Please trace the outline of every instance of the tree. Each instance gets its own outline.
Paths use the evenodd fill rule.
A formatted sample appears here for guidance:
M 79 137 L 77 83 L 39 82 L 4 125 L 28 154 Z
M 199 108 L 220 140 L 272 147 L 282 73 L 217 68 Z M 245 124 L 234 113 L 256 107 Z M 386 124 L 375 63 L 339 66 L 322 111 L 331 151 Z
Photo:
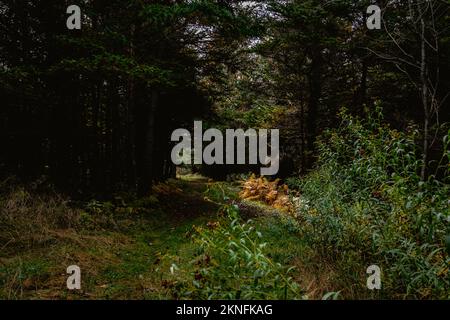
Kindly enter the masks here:
M 422 159 L 421 177 L 424 181 L 428 176 L 429 152 L 437 137 L 440 123 L 440 111 L 450 93 L 449 89 L 442 86 L 443 82 L 441 71 L 442 62 L 445 58 L 441 49 L 442 43 L 448 36 L 448 16 L 450 5 L 447 1 L 435 0 L 424 1 L 416 0 L 409 0 L 404 2 L 388 1 L 383 8 L 383 19 L 384 33 L 380 40 L 384 44 L 378 45 L 381 49 L 366 48 L 371 52 L 382 59 L 392 64 L 410 80 L 420 96 L 423 120 Z M 430 141 L 432 135 L 430 131 L 433 126 L 435 131 L 434 138 Z M 387 41 L 389 46 L 384 46 Z
M 5 174 L 15 174 L 22 179 L 31 181 L 45 174 L 61 188 L 70 192 L 105 194 L 124 189 L 136 190 L 141 194 L 148 192 L 152 183 L 174 175 L 174 166 L 170 160 L 170 134 L 176 127 L 189 125 L 194 117 L 199 116 L 209 105 L 206 95 L 199 90 L 199 78 L 206 72 L 205 63 L 210 63 L 212 69 L 230 56 L 222 42 L 231 43 L 249 29 L 245 13 L 237 10 L 232 2 L 216 1 L 86 1 L 81 8 L 83 18 L 81 30 L 67 30 L 65 3 L 58 1 L 23 1 L 19 3 L 11 0 L 2 2 L 0 24 L 2 28 L 0 62 L 0 91 L 4 102 L 1 111 L 4 124 L 0 133 L 7 150 L 0 158 Z

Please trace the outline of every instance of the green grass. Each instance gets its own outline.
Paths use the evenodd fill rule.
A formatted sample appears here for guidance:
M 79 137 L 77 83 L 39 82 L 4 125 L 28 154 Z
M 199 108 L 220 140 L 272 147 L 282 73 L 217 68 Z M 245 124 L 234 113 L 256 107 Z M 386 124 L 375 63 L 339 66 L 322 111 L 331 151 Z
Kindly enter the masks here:
M 181 194 L 163 194 L 158 198 L 162 205 L 154 206 L 156 201 L 137 201 L 140 210 L 115 210 L 114 206 L 109 204 L 95 203 L 87 211 L 80 209 L 80 213 L 85 217 L 76 228 L 52 230 L 47 242 L 25 247 L 10 247 L 0 255 L 0 298 L 9 299 L 141 299 L 170 298 L 164 284 L 164 278 L 170 267 L 164 264 L 162 257 L 175 255 L 182 259 L 190 259 L 196 247 L 187 235 L 194 224 L 200 225 L 205 223 L 216 215 L 215 205 L 203 200 L 203 192 L 206 188 L 206 182 L 198 177 L 192 176 L 188 181 L 174 180 L 169 182 L 171 188 L 181 188 Z M 66 289 L 66 267 L 72 264 L 80 265 L 82 275 L 82 291 L 70 291 Z
M 237 199 L 238 187 L 236 183 L 212 182 L 198 175 L 189 175 L 177 180 L 171 180 L 157 192 L 145 198 L 129 201 L 125 207 L 92 201 L 85 207 L 78 209 L 84 218 L 73 228 L 53 228 L 45 242 L 33 246 L 7 249 L 0 256 L 0 298 L 7 299 L 170 299 L 189 298 L 185 293 L 190 290 L 198 261 L 206 254 L 210 254 L 213 263 L 219 263 L 210 271 L 214 274 L 210 279 L 210 285 L 223 284 L 222 297 L 238 297 L 241 293 L 249 297 L 267 297 L 278 298 L 284 296 L 284 289 L 277 288 L 289 267 L 294 266 L 287 276 L 299 284 L 300 292 L 290 293 L 289 298 L 305 298 L 320 299 L 325 293 L 340 290 L 347 285 L 339 281 L 337 268 L 317 253 L 316 248 L 312 247 L 299 231 L 297 221 L 283 214 L 277 215 L 275 210 L 262 204 L 255 204 L 255 210 L 268 213 L 253 217 L 253 238 L 258 244 L 267 243 L 262 252 L 264 257 L 252 258 L 248 261 L 242 248 L 236 250 L 242 266 L 249 262 L 257 264 L 263 263 L 267 274 L 260 284 L 256 285 L 247 279 L 252 276 L 254 269 L 233 269 L 235 263 L 214 248 L 227 246 L 230 241 L 222 236 L 231 230 L 223 213 L 223 208 Z M 69 291 L 66 287 L 66 267 L 73 264 L 81 267 L 82 290 Z M 208 231 L 210 224 L 219 222 L 223 225 L 223 233 L 215 234 L 214 230 Z M 199 243 L 203 236 L 209 237 L 213 246 L 203 248 Z M 242 293 L 232 291 L 243 282 L 248 288 Z M 241 235 L 239 227 L 233 235 L 239 242 Z M 241 218 L 241 224 L 247 219 L 244 214 Z M 199 229 L 206 230 L 206 233 L 197 233 Z M 252 286 L 259 292 L 252 293 Z M 353 281 L 365 281 L 356 277 Z M 260 239 L 254 236 L 259 233 Z

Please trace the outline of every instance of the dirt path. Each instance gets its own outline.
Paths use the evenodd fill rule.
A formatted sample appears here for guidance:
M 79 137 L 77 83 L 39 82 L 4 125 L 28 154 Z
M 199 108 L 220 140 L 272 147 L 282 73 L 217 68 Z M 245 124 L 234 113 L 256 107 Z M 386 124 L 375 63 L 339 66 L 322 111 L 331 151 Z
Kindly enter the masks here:
M 171 266 L 175 264 L 185 269 L 198 253 L 198 248 L 191 238 L 194 226 L 204 226 L 211 222 L 217 221 L 218 205 L 209 199 L 213 194 L 204 194 L 208 187 L 217 186 L 229 188 L 228 192 L 235 195 L 239 189 L 229 184 L 219 184 L 197 175 L 187 175 L 156 185 L 150 196 L 122 205 L 113 205 L 109 203 L 97 203 L 95 212 L 78 209 L 84 223 L 76 229 L 50 230 L 48 239 L 44 242 L 27 249 L 18 248 L 5 257 L 0 255 L 0 298 L 9 299 L 175 299 L 168 287 Z M 273 208 L 258 204 L 242 208 L 242 217 L 255 219 L 256 226 L 264 236 L 264 241 L 268 243 L 268 256 L 285 266 L 295 265 L 299 268 L 295 277 L 310 293 L 311 297 L 320 297 L 323 291 L 328 289 L 327 281 L 323 281 L 323 272 L 310 267 L 315 265 L 304 258 L 312 255 L 304 245 L 299 235 L 283 226 Z M 66 287 L 66 268 L 71 265 L 80 266 L 82 287 L 80 291 L 69 291 Z M 219 190 L 217 197 L 223 197 Z
M 81 226 L 75 229 L 48 230 L 46 240 L 24 248 L 13 248 L 0 254 L 0 298 L 9 299 L 149 299 L 171 298 L 164 287 L 164 277 L 169 271 L 168 262 L 172 259 L 188 259 L 193 255 L 195 248 L 187 235 L 194 225 L 203 224 L 216 216 L 217 205 L 205 199 L 204 193 L 208 184 L 208 180 L 200 176 L 190 175 L 158 185 L 154 189 L 151 196 L 123 206 L 114 206 L 109 203 L 95 203 L 95 212 L 87 211 L 81 208 L 77 211 L 81 217 Z M 66 268 L 71 265 L 79 265 L 82 275 L 82 289 L 78 291 L 69 291 L 66 287 Z
M 216 217 L 218 206 L 211 202 L 206 200 L 204 193 L 208 183 L 207 179 L 200 176 L 192 175 L 169 181 L 156 187 L 154 191 L 158 199 L 157 209 L 150 208 L 146 215 L 134 221 L 123 233 L 130 242 L 115 251 L 120 260 L 107 265 L 95 280 L 97 283 L 106 282 L 95 287 L 94 295 L 98 297 L 113 298 L 158 299 L 172 298 L 166 289 L 166 282 L 165 278 L 169 276 L 170 264 L 174 262 L 190 261 L 194 257 L 196 249 L 189 236 L 193 226 L 205 224 Z

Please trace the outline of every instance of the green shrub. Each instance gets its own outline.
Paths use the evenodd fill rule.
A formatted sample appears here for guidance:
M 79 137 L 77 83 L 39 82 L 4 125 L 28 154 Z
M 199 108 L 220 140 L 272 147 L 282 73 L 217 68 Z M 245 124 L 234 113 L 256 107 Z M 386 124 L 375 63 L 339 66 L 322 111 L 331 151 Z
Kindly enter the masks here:
M 297 299 L 302 298 L 301 292 L 298 285 L 289 275 L 292 269 L 287 270 L 267 257 L 265 250 L 266 244 L 262 240 L 262 235 L 252 226 L 252 222 L 241 223 L 237 207 L 233 205 L 224 207 L 228 216 L 218 222 L 208 224 L 207 228 L 195 227 L 194 241 L 199 245 L 197 256 L 184 270 L 179 270 L 178 265 L 172 264 L 171 271 L 178 280 L 182 278 L 179 273 L 184 273 L 186 281 L 178 282 L 173 288 L 177 297 L 192 299 Z
M 439 165 L 441 170 L 445 171 L 443 179 L 431 174 L 427 181 L 421 181 L 419 174 L 422 163 L 415 142 L 418 137 L 418 131 L 411 127 L 406 133 L 398 132 L 382 122 L 381 112 L 377 111 L 365 121 L 354 118 L 343 112 L 341 126 L 337 129 L 324 134 L 318 144 L 319 159 L 317 168 L 304 179 L 290 179 L 288 185 L 301 191 L 303 205 L 298 208 L 298 227 L 308 241 L 326 255 L 342 263 L 342 270 L 364 274 L 367 266 L 374 263 L 379 264 L 383 271 L 383 296 L 398 298 L 450 298 L 449 265 L 450 261 L 446 246 L 446 238 L 449 234 L 449 197 L 450 191 L 448 175 L 450 154 L 448 150 L 450 133 L 444 140 L 445 152 Z M 365 283 L 361 282 L 361 289 L 366 290 Z

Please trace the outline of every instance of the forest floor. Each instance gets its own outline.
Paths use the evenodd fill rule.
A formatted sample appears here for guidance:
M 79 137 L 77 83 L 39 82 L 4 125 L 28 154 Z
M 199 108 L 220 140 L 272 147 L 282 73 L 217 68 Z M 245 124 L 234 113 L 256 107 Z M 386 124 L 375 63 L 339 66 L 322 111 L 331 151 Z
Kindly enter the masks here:
M 197 175 L 186 175 L 157 186 L 150 198 L 136 206 L 123 208 L 110 215 L 106 223 L 97 223 L 95 218 L 88 217 L 81 230 L 66 229 L 50 231 L 51 236 L 48 240 L 28 248 L 3 246 L 0 256 L 0 298 L 11 299 L 172 299 L 177 297 L 167 288 L 171 262 L 175 260 L 179 266 L 195 259 L 197 246 L 191 239 L 190 235 L 195 226 L 205 226 L 217 220 L 219 205 L 204 195 L 207 188 L 215 183 Z M 268 243 L 268 256 L 285 267 L 296 266 L 293 277 L 304 289 L 309 298 L 321 298 L 323 294 L 332 290 L 333 269 L 322 261 L 315 261 L 313 250 L 305 245 L 297 234 L 278 222 L 276 215 L 263 215 L 254 216 L 257 228 L 264 236 L 264 241 Z M 66 285 L 67 276 L 66 268 L 71 265 L 78 265 L 81 270 L 81 290 L 67 290 Z M 239 184 L 223 183 L 230 194 L 238 194 Z M 265 205 L 260 205 L 263 212 Z

